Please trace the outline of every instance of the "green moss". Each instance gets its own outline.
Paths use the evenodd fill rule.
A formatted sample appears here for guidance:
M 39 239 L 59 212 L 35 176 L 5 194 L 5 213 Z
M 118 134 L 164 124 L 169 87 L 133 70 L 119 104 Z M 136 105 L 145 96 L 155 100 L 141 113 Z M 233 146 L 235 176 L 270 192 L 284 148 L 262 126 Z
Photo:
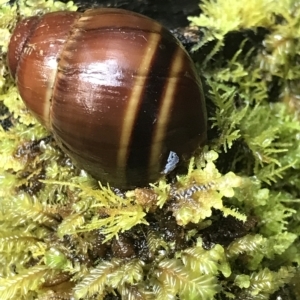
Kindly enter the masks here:
M 47 131 L 38 124 L 25 108 L 9 75 L 5 61 L 8 41 L 17 15 L 24 16 L 61 9 L 76 10 L 72 2 L 65 4 L 55 1 L 19 1 L 18 8 L 0 0 L 0 108 L 1 112 L 0 141 L 0 299 L 113 299 L 113 295 L 122 299 L 275 299 L 279 297 L 286 299 L 300 299 L 299 278 L 300 191 L 299 106 L 299 35 L 300 9 L 297 1 L 287 0 L 276 1 L 268 0 L 208 0 L 201 3 L 202 15 L 189 18 L 193 25 L 199 26 L 202 38 L 193 50 L 198 69 L 205 79 L 210 127 L 208 145 L 191 160 L 186 174 L 178 175 L 175 184 L 163 179 L 147 188 L 142 188 L 120 193 L 96 181 L 83 171 L 77 170 L 59 149 Z

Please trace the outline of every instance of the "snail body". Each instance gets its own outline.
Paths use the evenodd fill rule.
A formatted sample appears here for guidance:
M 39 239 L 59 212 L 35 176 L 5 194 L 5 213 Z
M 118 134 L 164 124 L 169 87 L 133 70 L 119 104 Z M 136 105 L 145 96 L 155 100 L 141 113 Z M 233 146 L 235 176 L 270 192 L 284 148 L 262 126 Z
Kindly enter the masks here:
M 44 126 L 52 132 L 58 144 L 73 160 L 77 166 L 84 169 L 96 178 L 120 188 L 128 188 L 145 185 L 158 179 L 170 163 L 170 152 L 180 159 L 189 157 L 206 139 L 206 108 L 200 81 L 190 58 L 182 46 L 170 32 L 157 22 L 139 14 L 124 10 L 108 9 L 91 9 L 83 13 L 75 12 L 56 12 L 25 19 L 18 23 L 12 35 L 8 50 L 8 64 L 12 75 L 15 79 L 21 96 L 27 107 Z

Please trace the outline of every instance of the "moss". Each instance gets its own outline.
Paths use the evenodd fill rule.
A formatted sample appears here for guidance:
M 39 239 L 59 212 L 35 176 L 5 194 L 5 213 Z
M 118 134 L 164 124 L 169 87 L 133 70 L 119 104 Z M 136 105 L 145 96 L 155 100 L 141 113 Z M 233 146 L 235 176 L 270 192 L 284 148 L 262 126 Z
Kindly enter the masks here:
M 147 188 L 140 188 L 123 193 L 97 182 L 86 173 L 75 168 L 70 161 L 58 148 L 50 135 L 26 110 L 9 75 L 5 61 L 8 41 L 18 15 L 23 16 L 61 9 L 76 10 L 72 2 L 65 4 L 56 1 L 22 1 L 11 7 L 7 1 L 0 1 L 0 45 L 1 49 L 0 72 L 0 136 L 0 299 L 151 299 L 300 299 L 299 278 L 300 188 L 299 109 L 299 25 L 300 11 L 296 1 L 288 0 L 275 1 L 269 0 L 208 0 L 201 3 L 202 15 L 190 17 L 191 25 L 198 26 L 202 38 L 192 51 L 199 71 L 203 75 L 209 111 L 209 140 L 207 146 L 192 159 L 186 172 L 171 183 L 163 179 Z

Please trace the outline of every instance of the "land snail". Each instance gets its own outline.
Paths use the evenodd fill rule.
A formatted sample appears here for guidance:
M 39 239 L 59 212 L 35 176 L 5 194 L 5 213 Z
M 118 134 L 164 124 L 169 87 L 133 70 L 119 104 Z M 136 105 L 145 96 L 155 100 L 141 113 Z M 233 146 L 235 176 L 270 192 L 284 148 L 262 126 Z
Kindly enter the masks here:
M 157 22 L 140 14 L 120 9 L 102 8 L 88 10 L 83 13 L 75 12 L 55 12 L 24 19 L 17 24 L 10 41 L 8 51 L 8 63 L 11 74 L 15 79 L 21 97 L 30 111 L 53 135 L 58 144 L 77 166 L 83 169 L 100 181 L 122 189 L 144 186 L 159 179 L 163 175 L 174 169 L 178 161 L 189 158 L 195 150 L 206 141 L 206 108 L 200 80 L 191 59 L 178 40 L 165 28 Z

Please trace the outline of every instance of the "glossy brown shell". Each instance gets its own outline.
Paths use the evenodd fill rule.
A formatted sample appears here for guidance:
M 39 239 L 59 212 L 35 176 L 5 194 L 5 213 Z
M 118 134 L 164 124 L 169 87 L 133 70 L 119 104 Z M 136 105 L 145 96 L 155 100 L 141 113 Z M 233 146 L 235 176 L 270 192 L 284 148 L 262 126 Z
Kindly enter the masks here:
M 29 18 L 20 22 L 13 33 L 9 47 L 8 62 L 12 74 L 15 78 L 22 98 L 30 110 L 54 135 L 59 145 L 74 161 L 80 167 L 84 169 L 96 178 L 120 188 L 125 188 L 146 185 L 157 180 L 165 169 L 170 152 L 174 152 L 180 157 L 189 157 L 198 146 L 204 143 L 206 136 L 206 109 L 200 81 L 190 58 L 179 42 L 173 37 L 169 31 L 153 20 L 139 14 L 119 9 L 93 9 L 83 13 L 71 12 L 57 12 Z

